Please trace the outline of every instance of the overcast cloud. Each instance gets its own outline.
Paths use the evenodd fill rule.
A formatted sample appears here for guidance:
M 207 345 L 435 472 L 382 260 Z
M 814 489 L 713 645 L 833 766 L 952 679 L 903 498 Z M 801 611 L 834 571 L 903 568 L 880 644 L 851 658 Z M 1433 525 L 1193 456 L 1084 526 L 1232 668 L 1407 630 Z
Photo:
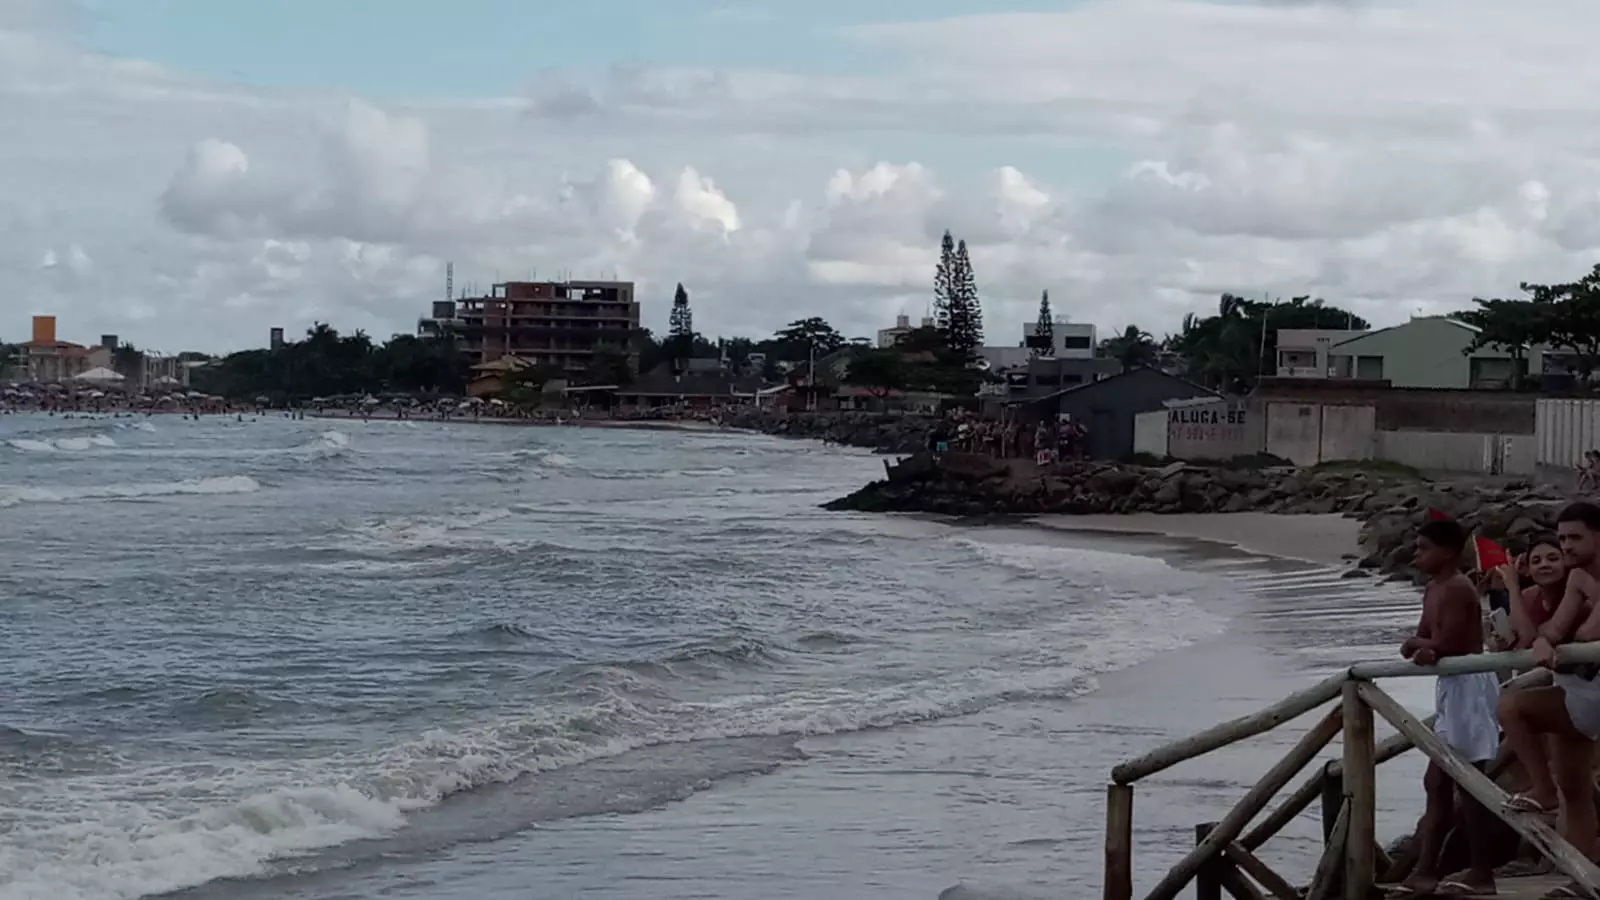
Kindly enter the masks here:
M 653 66 L 649 60 L 585 70 L 531 70 L 517 89 L 478 98 L 375 97 L 221 82 L 147 60 L 108 57 L 89 48 L 80 9 L 66 2 L 0 0 L 0 339 L 24 336 L 30 313 L 55 313 L 70 340 L 112 331 L 157 350 L 259 346 L 274 324 L 299 332 L 316 319 L 385 336 L 406 330 L 443 290 L 445 261 L 455 261 L 458 283 L 563 275 L 636 279 L 649 326 L 663 328 L 675 281 L 690 288 L 700 329 L 712 334 L 765 333 L 800 315 L 818 314 L 859 335 L 926 308 L 939 235 L 946 227 L 970 241 L 992 341 L 1014 343 L 1047 287 L 1060 312 L 1113 329 L 1135 322 L 1160 336 L 1188 313 L 1212 310 L 1219 292 L 1321 295 L 1382 324 L 1466 306 L 1472 297 L 1514 294 L 1518 281 L 1571 278 L 1600 260 L 1600 59 L 1589 50 L 1600 7 L 1582 0 L 1208 3 L 1195 0 L 1092 0 L 1057 14 L 997 14 L 837 28 L 833 40 L 883 61 L 872 74 Z

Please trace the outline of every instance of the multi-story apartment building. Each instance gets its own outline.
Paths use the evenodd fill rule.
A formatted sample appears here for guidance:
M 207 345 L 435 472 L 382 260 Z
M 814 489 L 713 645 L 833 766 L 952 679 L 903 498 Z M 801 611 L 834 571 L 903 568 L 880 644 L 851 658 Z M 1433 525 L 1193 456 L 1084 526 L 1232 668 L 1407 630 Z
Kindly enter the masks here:
M 640 327 L 640 307 L 635 299 L 633 282 L 605 281 L 571 281 L 563 282 L 508 282 L 493 285 L 489 295 L 434 302 L 431 316 L 419 321 L 419 334 L 456 334 L 477 365 L 510 356 L 571 371 L 583 371 L 598 350 L 633 354 L 633 338 Z

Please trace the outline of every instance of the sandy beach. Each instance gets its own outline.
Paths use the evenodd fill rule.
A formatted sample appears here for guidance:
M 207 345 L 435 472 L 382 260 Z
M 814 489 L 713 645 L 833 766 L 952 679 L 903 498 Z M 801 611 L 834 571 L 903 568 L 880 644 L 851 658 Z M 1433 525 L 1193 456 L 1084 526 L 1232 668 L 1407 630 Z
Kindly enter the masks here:
M 1348 561 L 1346 556 L 1357 551 L 1360 522 L 1340 515 L 1283 515 L 1266 513 L 1245 512 L 1226 514 L 1152 514 L 1060 516 L 1044 516 L 1030 519 L 1030 524 L 1066 531 L 1148 535 L 1221 543 L 1255 554 L 1333 565 Z

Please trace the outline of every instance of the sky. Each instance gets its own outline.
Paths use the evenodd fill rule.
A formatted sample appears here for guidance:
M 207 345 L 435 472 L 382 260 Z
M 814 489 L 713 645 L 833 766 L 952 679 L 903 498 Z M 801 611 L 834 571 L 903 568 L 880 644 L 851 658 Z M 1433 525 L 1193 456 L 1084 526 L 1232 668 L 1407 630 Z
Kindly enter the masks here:
M 90 342 L 109 332 L 148 349 L 225 351 L 263 345 L 272 326 L 298 333 L 319 320 L 382 337 L 414 330 L 454 263 L 458 289 L 535 276 L 636 280 L 647 327 L 664 329 L 675 283 L 689 290 L 699 331 L 763 336 L 796 318 L 819 314 L 853 337 L 926 312 L 942 231 L 969 242 L 992 344 L 1017 344 L 1047 289 L 1056 313 L 1112 331 L 1134 324 L 1160 337 L 1228 292 L 1255 297 L 1320 296 L 1381 325 L 1469 307 L 1473 297 L 1518 296 L 1519 283 L 1574 280 L 1600 260 L 1600 62 L 1587 45 L 1600 11 L 1590 0 L 760 0 L 589 0 L 574 4 L 468 0 L 0 0 L 0 339 L 25 337 L 30 314 L 56 314 L 62 338 Z

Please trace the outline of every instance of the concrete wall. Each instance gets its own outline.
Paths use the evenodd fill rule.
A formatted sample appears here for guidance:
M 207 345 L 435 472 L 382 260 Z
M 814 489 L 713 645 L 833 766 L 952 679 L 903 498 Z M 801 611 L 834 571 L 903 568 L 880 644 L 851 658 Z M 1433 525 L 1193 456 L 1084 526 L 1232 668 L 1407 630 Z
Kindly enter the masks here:
M 1369 459 L 1373 458 L 1376 448 L 1375 432 L 1376 410 L 1371 406 L 1352 406 L 1324 405 L 1321 409 L 1320 461 Z
M 1320 462 L 1321 406 L 1317 404 L 1273 402 L 1265 404 L 1265 451 L 1300 465 L 1310 466 Z
M 1536 396 L 1500 391 L 1474 391 L 1405 389 L 1349 379 L 1265 379 L 1252 396 L 1256 400 L 1374 406 L 1378 430 L 1420 430 L 1484 434 L 1535 434 Z
M 1214 402 L 1173 408 L 1166 412 L 1166 431 L 1167 453 L 1174 458 L 1222 460 L 1259 453 L 1263 449 L 1265 421 L 1259 406 L 1252 407 L 1219 399 Z
M 1375 408 L 1368 406 L 1331 405 L 1285 402 L 1266 403 L 1265 451 L 1306 467 L 1325 461 L 1372 458 L 1376 450 Z
M 1164 409 L 1136 414 L 1134 428 L 1134 453 L 1145 454 L 1156 457 L 1164 457 L 1168 455 L 1168 413 Z
M 1600 449 L 1600 400 L 1562 399 L 1538 399 L 1536 417 L 1537 462 L 1542 465 L 1570 468 L 1576 468 L 1587 450 Z
M 1538 461 L 1538 441 L 1534 436 L 1436 432 L 1424 431 L 1378 431 L 1377 436 L 1377 458 L 1404 464 L 1423 470 L 1518 475 L 1529 475 L 1535 472 Z

